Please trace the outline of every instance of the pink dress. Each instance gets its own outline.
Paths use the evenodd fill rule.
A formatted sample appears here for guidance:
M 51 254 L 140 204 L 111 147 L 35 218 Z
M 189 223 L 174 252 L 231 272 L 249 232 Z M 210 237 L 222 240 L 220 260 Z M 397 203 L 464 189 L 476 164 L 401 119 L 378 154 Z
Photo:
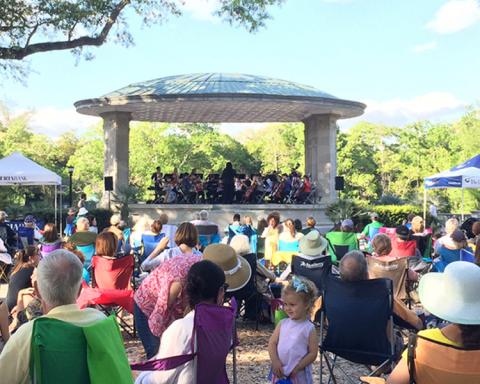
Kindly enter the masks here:
M 187 274 L 191 266 L 202 259 L 200 255 L 187 254 L 174 257 L 164 262 L 152 271 L 142 283 L 135 293 L 134 298 L 136 303 L 142 311 L 148 318 L 149 327 L 151 331 L 155 336 L 160 337 L 167 327 L 175 320 L 183 317 L 186 306 L 185 287 Z M 171 308 L 167 308 L 170 287 L 173 282 L 180 282 L 182 286 L 182 291 L 181 296 L 174 304 Z
M 300 321 L 287 318 L 280 322 L 280 334 L 277 349 L 278 356 L 283 365 L 282 366 L 284 374 L 288 377 L 294 368 L 308 352 L 308 344 L 309 336 L 314 327 L 313 323 L 308 320 Z M 293 384 L 313 384 L 312 369 L 311 364 L 303 370 L 299 372 L 294 376 L 289 378 Z M 274 375 L 272 383 L 273 381 L 274 384 L 277 379 Z

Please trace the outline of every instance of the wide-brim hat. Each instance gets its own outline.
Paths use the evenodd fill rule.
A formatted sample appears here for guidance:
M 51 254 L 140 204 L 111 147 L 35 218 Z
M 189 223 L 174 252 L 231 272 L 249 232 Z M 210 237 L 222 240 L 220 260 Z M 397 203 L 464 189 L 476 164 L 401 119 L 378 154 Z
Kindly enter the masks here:
M 226 292 L 232 292 L 241 289 L 247 284 L 250 279 L 252 274 L 252 270 L 247 260 L 242 257 L 237 255 L 235 251 L 231 246 L 224 244 L 211 244 L 206 247 L 203 253 L 203 259 L 209 260 L 215 263 L 224 271 L 226 282 L 229 286 Z
M 434 315 L 444 320 L 457 324 L 476 325 L 480 324 L 480 267 L 473 263 L 462 261 L 459 261 L 448 264 L 443 273 L 434 272 L 424 275 L 421 279 L 419 285 L 419 298 L 425 309 Z
M 309 256 L 316 256 L 321 254 L 327 247 L 328 243 L 326 239 L 321 236 L 317 230 L 311 230 L 310 232 L 299 240 L 299 249 L 302 254 Z

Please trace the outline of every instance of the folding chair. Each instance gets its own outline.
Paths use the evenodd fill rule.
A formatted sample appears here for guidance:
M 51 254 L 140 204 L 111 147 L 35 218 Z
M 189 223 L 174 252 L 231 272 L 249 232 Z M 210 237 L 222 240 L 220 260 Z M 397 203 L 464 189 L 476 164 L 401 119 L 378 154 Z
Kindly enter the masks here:
M 480 382 L 480 349 L 467 349 L 444 344 L 424 337 L 420 335 L 411 334 L 409 339 L 406 359 L 410 377 L 409 383 L 464 384 L 476 384 Z M 385 380 L 377 377 L 375 382 L 368 378 L 361 377 L 362 382 L 374 384 L 384 384 Z
M 233 347 L 234 354 L 236 337 L 234 329 L 235 317 L 235 309 L 233 308 L 202 303 L 197 305 L 195 309 L 194 324 L 192 334 L 191 351 L 189 354 L 164 358 L 131 365 L 132 370 L 148 371 L 163 370 L 168 370 L 173 369 L 194 359 L 194 380 L 192 384 L 228 384 L 229 382 L 226 370 L 226 359 L 230 349 Z M 234 358 L 234 373 L 233 378 L 235 384 L 236 382 L 236 363 Z
M 405 241 L 399 241 L 395 236 L 391 241 L 392 249 L 388 256 L 397 257 L 411 257 L 416 256 L 417 243 L 413 240 Z
M 334 231 L 326 233 L 325 237 L 328 242 L 328 253 L 331 258 L 333 263 L 338 263 L 345 254 L 352 250 L 358 250 L 359 246 L 357 237 L 356 233 L 348 232 L 341 232 Z
M 89 244 L 87 245 L 77 245 L 77 249 L 83 254 L 85 258 L 84 267 L 87 271 L 90 270 L 91 266 L 91 261 L 93 257 L 95 254 L 95 244 Z
M 216 225 L 197 225 L 196 227 L 199 234 L 199 242 L 203 250 L 207 245 L 213 244 L 220 243 L 221 239 L 219 234 L 218 233 L 218 226 Z
M 291 264 L 292 258 L 295 255 L 299 253 L 299 240 L 289 241 L 279 240 L 278 243 L 277 251 L 272 255 L 271 260 L 271 265 L 276 266 L 283 262 L 287 264 Z
M 392 281 L 388 279 L 373 279 L 355 282 L 345 282 L 331 275 L 326 282 L 323 294 L 320 334 L 320 382 L 322 383 L 324 359 L 329 373 L 329 378 L 336 382 L 334 374 L 337 358 L 340 357 L 354 363 L 378 366 L 370 375 L 374 375 L 385 366 L 394 361 L 393 308 L 393 288 Z M 336 366 L 345 376 L 348 383 L 355 383 L 340 366 Z M 325 325 L 328 321 L 328 328 L 325 336 Z M 327 354 L 334 354 L 333 358 Z
M 256 268 L 257 270 L 256 262 L 257 258 L 255 253 L 251 253 L 242 256 L 247 260 L 251 268 L 252 273 L 250 278 L 246 285 L 239 290 L 232 292 L 231 293 L 227 292 L 226 297 L 234 297 L 237 303 L 240 303 L 238 310 L 239 315 L 243 312 L 246 317 L 247 313 L 247 306 L 254 300 L 255 312 L 255 330 L 258 330 L 259 318 L 259 294 L 257 290 L 255 281 L 256 277 Z
M 156 247 L 163 238 L 166 235 L 163 233 L 159 233 L 158 235 L 154 235 L 142 234 L 142 252 L 140 256 L 140 263 L 144 261 L 155 249 Z
M 133 277 L 134 267 L 134 258 L 131 254 L 119 259 L 108 259 L 98 256 L 92 257 L 92 288 L 98 288 L 104 296 L 111 299 L 104 304 L 99 300 L 95 300 L 95 304 L 107 315 L 114 315 L 118 321 L 121 328 L 134 339 L 136 336 L 135 322 L 132 327 L 123 319 L 122 312 L 124 308 L 121 301 L 115 301 L 115 295 L 118 293 L 110 292 L 116 290 L 132 290 L 135 286 Z
M 474 253 L 466 249 L 461 249 L 460 252 L 460 261 L 463 261 L 475 263 L 475 257 Z
M 420 252 L 423 258 L 431 258 L 432 248 L 432 237 L 431 233 L 426 235 L 420 236 L 412 236 L 412 238 L 416 243 L 416 247 Z
M 434 260 L 432 266 L 432 270 L 438 272 L 443 272 L 447 265 L 455 261 L 459 261 L 461 257 L 461 251 L 463 250 L 458 249 L 454 250 L 448 249 L 444 247 L 440 247 L 438 250 L 439 257 Z
M 370 278 L 387 278 L 392 280 L 394 297 L 401 300 L 404 300 L 408 298 L 408 293 L 406 288 L 406 284 L 408 275 L 408 260 L 406 257 L 400 258 L 392 258 L 388 257 L 383 259 L 369 256 L 367 257 L 368 269 Z
M 53 318 L 41 317 L 35 320 L 32 333 L 30 368 L 30 376 L 34 384 L 64 384 L 67 380 L 69 384 L 94 384 L 107 383 L 132 384 L 132 377 L 120 332 L 113 318 L 107 318 L 89 326 L 81 327 Z
M 297 255 L 292 258 L 291 269 L 293 274 L 303 276 L 315 283 L 319 293 L 323 292 L 324 287 L 324 283 L 327 278 L 331 273 L 332 262 L 330 256 L 325 256 L 313 259 L 310 259 Z

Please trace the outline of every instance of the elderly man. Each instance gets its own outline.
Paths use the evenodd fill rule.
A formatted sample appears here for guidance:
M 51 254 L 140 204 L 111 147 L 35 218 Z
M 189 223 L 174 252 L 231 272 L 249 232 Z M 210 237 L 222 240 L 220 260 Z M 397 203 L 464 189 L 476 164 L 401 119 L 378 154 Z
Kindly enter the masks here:
M 79 245 L 81 246 L 93 244 L 95 243 L 97 235 L 94 233 L 89 231 L 89 222 L 88 218 L 84 217 L 78 217 L 76 225 L 76 232 L 68 240 L 77 246 Z
M 76 304 L 76 300 L 81 287 L 82 271 L 82 265 L 77 256 L 67 250 L 56 250 L 43 259 L 37 270 L 37 280 L 39 293 L 41 297 L 42 307 L 46 317 L 58 319 L 79 326 L 89 326 L 106 318 L 100 311 L 91 308 L 80 310 Z M 29 377 L 30 349 L 34 321 L 30 321 L 19 328 L 15 334 L 11 336 L 0 356 L 1 383 L 16 384 L 31 383 L 31 378 Z
M 340 262 L 339 271 L 341 280 L 349 282 L 355 282 L 369 279 L 368 269 L 368 265 L 364 255 L 361 251 L 353 250 L 344 255 Z M 408 309 L 402 301 L 394 298 L 393 312 L 397 317 L 406 322 L 411 326 L 419 330 L 424 328 L 422 320 L 412 311 Z
M 200 226 L 213 225 L 218 227 L 218 225 L 217 224 L 213 222 L 208 220 L 209 216 L 209 212 L 205 210 L 201 210 L 199 213 L 199 218 L 191 221 L 192 224 L 196 226 Z M 220 230 L 218 232 L 219 235 L 221 235 Z

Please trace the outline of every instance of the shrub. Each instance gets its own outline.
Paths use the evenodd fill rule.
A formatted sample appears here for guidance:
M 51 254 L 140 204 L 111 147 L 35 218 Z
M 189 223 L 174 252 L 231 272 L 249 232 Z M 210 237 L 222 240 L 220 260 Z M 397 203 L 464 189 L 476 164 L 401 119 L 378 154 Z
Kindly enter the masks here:
M 395 227 L 402 224 L 404 220 L 406 220 L 408 215 L 411 213 L 423 217 L 423 208 L 419 206 L 409 205 L 380 205 L 371 207 L 371 212 L 375 212 L 379 214 L 380 218 L 380 222 L 384 224 L 387 227 Z M 430 221 L 430 217 L 427 213 L 427 223 L 431 222 Z
M 327 206 L 325 213 L 335 225 L 345 219 L 349 218 L 353 220 L 365 214 L 365 213 L 359 205 L 352 200 L 344 199 L 341 199 Z

